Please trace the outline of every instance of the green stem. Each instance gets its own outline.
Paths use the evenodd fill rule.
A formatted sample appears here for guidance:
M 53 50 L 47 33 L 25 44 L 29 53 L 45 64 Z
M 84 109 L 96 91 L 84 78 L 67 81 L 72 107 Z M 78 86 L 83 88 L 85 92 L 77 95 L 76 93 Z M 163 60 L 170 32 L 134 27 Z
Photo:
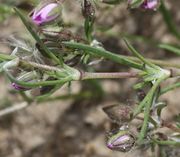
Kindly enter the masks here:
M 99 73 L 101 72 L 95 73 L 87 72 L 83 72 L 81 78 L 83 79 L 81 80 L 96 79 L 114 79 L 118 78 L 116 79 L 123 78 L 135 78 L 140 77 L 138 72 L 122 72 L 106 73 Z
M 169 67 L 180 68 L 180 64 L 178 63 L 173 63 L 168 61 L 164 61 L 155 59 L 151 59 L 147 58 L 145 59 L 152 63 L 163 67 Z M 139 63 L 140 61 L 138 58 L 130 56 L 125 56 L 128 58 Z
M 138 60 L 140 60 L 145 64 L 149 65 L 150 67 L 154 67 L 155 65 L 150 62 L 143 57 L 135 48 L 131 46 L 131 44 L 127 41 L 129 40 L 125 39 L 124 40 L 128 48 L 134 55 L 135 56 L 138 58 L 140 59 Z
M 173 84 L 166 87 L 161 90 L 160 94 L 162 95 L 170 91 L 180 87 L 180 82 Z
M 180 56 L 180 48 L 174 46 L 169 44 L 160 44 L 159 47 L 161 48 L 169 51 L 172 52 L 177 55 Z
M 0 60 L 5 61 L 10 61 L 16 58 L 16 56 L 13 56 L 5 54 L 0 53 Z
M 180 146 L 180 142 L 175 141 L 171 141 L 167 140 L 162 141 L 154 139 L 152 139 L 154 143 L 158 144 L 159 145 L 167 145 Z
M 145 98 L 147 99 L 144 113 L 144 121 L 140 132 L 138 136 L 138 143 L 142 144 L 140 143 L 142 143 L 144 138 L 146 135 L 147 130 L 148 126 L 148 124 L 150 116 L 150 112 L 152 104 L 153 97 L 155 92 L 159 86 L 160 83 L 168 77 L 166 76 L 163 77 L 156 81 L 156 82 L 151 89 L 148 94 L 147 94 Z M 139 110 L 141 111 L 145 104 L 144 102 L 143 107 L 141 104 L 141 108 Z
M 29 61 L 23 60 L 19 60 L 19 66 L 23 66 L 37 68 L 41 70 L 50 71 L 55 71 L 60 72 L 63 70 L 61 69 L 53 66 L 45 65 L 41 64 Z
M 47 93 L 36 97 L 34 101 L 37 102 L 43 101 L 44 99 L 44 101 L 49 100 L 49 97 L 59 89 L 65 84 L 64 83 L 60 84 L 59 84 L 53 87 L 55 88 L 53 89 Z
M 165 67 L 169 67 L 180 68 L 180 64 L 178 63 L 173 63 L 168 61 L 164 61 L 153 59 L 146 58 L 146 60 L 147 60 L 152 63 L 157 65 Z M 16 58 L 15 56 L 11 56 L 6 54 L 0 54 L 0 60 L 5 61 L 9 61 Z M 133 62 L 141 63 L 141 62 L 137 57 L 127 56 L 121 55 L 117 55 L 128 59 L 135 61 Z
M 53 97 L 49 97 L 48 99 L 40 99 L 36 102 L 40 103 L 54 101 L 60 100 L 75 99 L 84 99 L 82 98 L 86 99 L 91 98 L 93 96 L 92 92 L 86 91 L 88 92 L 84 92 L 75 94 L 70 94 Z
M 61 79 L 62 80 L 47 81 L 33 82 L 25 82 L 16 80 L 16 78 L 15 78 L 7 71 L 5 71 L 9 79 L 13 82 L 21 86 L 26 87 L 32 88 L 42 86 L 54 85 L 61 84 L 68 82 L 72 80 L 73 79 L 69 77 Z
M 142 110 L 144 107 L 146 103 L 147 105 L 147 103 L 149 99 L 150 96 L 151 98 L 153 91 L 154 93 L 154 89 L 152 87 L 151 89 L 143 100 L 138 106 L 135 110 L 133 114 L 134 117 L 139 114 Z
M 140 132 L 138 136 L 138 143 L 141 144 L 142 143 L 145 136 L 148 128 L 148 124 L 150 116 L 150 112 L 152 104 L 152 98 L 150 99 L 149 100 L 146 105 L 144 113 L 144 121 Z
M 30 97 L 27 96 L 25 92 L 21 91 L 19 92 L 23 99 L 29 104 L 33 101 Z

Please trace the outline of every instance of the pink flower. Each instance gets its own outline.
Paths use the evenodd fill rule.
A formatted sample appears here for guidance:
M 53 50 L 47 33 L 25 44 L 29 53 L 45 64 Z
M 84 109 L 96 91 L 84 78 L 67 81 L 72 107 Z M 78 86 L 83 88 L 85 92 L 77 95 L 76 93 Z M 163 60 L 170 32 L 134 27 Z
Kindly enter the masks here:
M 54 2 L 55 3 L 49 3 L 45 5 L 39 9 L 35 9 L 33 13 L 32 14 L 32 18 L 33 22 L 37 25 L 43 25 L 48 23 L 51 22 L 55 21 L 61 14 L 61 9 L 59 4 Z

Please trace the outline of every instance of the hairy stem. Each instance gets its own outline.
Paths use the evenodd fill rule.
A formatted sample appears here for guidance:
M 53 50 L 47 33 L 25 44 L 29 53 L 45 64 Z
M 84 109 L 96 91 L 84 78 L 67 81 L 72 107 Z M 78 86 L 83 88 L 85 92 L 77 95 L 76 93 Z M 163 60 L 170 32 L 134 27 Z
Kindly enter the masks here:
M 135 78 L 140 77 L 138 72 L 122 72 L 106 73 L 101 73 L 97 72 L 99 73 L 84 72 L 82 74 L 82 78 L 81 78 L 82 80 L 93 79 L 114 79 L 118 78 L 116 79 L 123 78 Z

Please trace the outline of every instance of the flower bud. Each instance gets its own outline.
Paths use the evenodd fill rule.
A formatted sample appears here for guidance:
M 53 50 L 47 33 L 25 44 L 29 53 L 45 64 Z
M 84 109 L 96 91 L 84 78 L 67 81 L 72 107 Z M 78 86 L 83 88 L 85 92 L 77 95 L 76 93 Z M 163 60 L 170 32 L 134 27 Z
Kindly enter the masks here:
M 107 143 L 107 147 L 112 150 L 124 152 L 127 152 L 131 150 L 135 143 L 135 138 L 129 131 L 123 130 L 118 130 L 116 133 L 111 135 L 108 139 Z
M 14 83 L 11 83 L 12 86 L 15 90 L 22 91 L 30 90 L 30 88 L 27 88 L 17 84 L 13 82 Z
M 33 21 L 36 25 L 43 25 L 53 22 L 57 20 L 61 14 L 62 9 L 62 5 L 58 3 L 54 2 L 50 2 L 52 3 L 48 3 L 41 5 L 40 6 L 40 7 L 35 8 L 31 15 L 31 17 Z
M 130 7 L 131 8 L 135 8 L 139 7 L 143 9 L 150 10 L 156 10 L 158 8 L 160 1 L 158 0 L 146 0 L 142 1 L 134 0 L 128 0 L 128 4 Z
M 18 81 L 29 82 L 33 82 L 37 80 L 39 76 L 35 71 L 30 71 L 32 72 L 26 72 L 20 73 L 18 77 L 16 78 Z M 31 88 L 25 87 L 14 82 L 11 83 L 12 87 L 16 90 L 23 91 L 31 90 Z
M 156 10 L 158 8 L 159 4 L 159 0 L 146 0 L 142 3 L 141 7 L 144 9 Z

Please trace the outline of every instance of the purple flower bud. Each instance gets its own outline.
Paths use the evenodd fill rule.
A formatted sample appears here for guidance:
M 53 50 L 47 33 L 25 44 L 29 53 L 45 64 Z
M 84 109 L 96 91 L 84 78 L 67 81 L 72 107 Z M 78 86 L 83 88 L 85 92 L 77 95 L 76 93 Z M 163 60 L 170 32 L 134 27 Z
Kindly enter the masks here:
M 22 72 L 19 74 L 17 75 L 20 75 L 15 78 L 19 81 L 28 82 L 34 82 L 40 77 L 39 74 L 34 71 L 30 71 L 32 72 Z M 31 90 L 32 88 L 25 87 L 14 82 L 12 82 L 11 85 L 14 89 L 21 91 Z
M 144 9 L 156 10 L 159 5 L 159 0 L 146 0 L 142 3 L 141 7 Z
M 155 10 L 159 7 L 160 1 L 161 0 L 146 0 L 142 1 L 134 0 L 128 0 L 128 5 L 132 8 L 136 8 L 140 7 L 147 10 Z
M 37 25 L 42 25 L 52 22 L 58 18 L 61 14 L 61 5 L 57 3 L 53 2 L 54 3 L 50 3 L 46 4 L 39 8 L 37 8 L 33 11 L 32 15 L 31 19 L 32 17 L 33 22 Z
M 11 84 L 13 88 L 17 90 L 22 91 L 30 90 L 30 88 L 27 88 L 22 86 L 15 83 L 13 83 Z
M 110 136 L 107 142 L 107 147 L 112 150 L 124 152 L 127 152 L 131 150 L 135 143 L 135 138 L 129 131 L 119 130 L 117 130 L 119 131 L 115 133 Z

